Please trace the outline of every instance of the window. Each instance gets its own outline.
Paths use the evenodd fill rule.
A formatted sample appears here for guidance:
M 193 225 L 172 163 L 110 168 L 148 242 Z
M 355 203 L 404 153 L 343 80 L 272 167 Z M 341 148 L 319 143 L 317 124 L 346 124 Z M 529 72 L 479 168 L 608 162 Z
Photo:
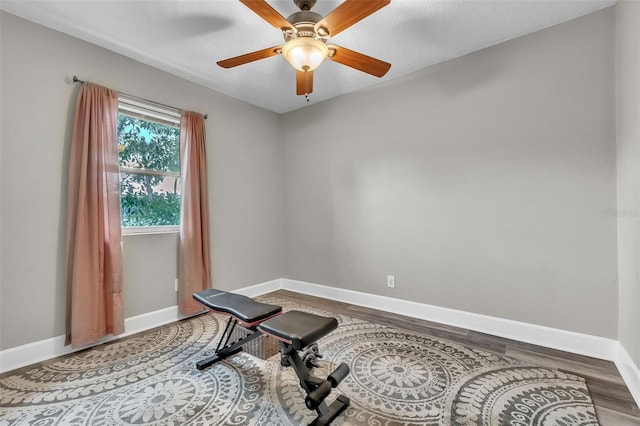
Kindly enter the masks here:
M 180 171 L 179 138 L 180 111 L 130 98 L 120 95 L 119 102 L 118 127 L 117 126 L 120 175 L 121 207 L 121 222 L 124 233 L 170 232 L 179 230 L 180 218 Z

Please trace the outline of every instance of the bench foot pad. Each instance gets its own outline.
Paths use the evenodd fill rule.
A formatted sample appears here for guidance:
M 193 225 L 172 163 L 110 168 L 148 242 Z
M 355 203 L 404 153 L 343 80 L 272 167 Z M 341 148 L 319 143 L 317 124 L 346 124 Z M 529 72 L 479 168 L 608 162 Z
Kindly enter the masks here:
M 350 399 L 344 395 L 340 395 L 328 408 L 327 412 L 317 417 L 309 426 L 323 426 L 328 425 L 347 408 L 350 404 Z

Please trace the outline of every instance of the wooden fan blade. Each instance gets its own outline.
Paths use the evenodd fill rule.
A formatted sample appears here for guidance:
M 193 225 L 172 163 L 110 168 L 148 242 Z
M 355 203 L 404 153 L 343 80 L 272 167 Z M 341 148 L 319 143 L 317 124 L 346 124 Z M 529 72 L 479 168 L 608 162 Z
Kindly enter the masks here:
M 283 16 L 267 3 L 263 0 L 241 0 L 239 1 L 249 8 L 254 12 L 276 28 L 283 30 L 292 28 L 292 24 L 286 20 Z
M 276 46 L 249 53 L 223 60 L 217 62 L 218 65 L 224 68 L 229 68 L 244 64 L 258 60 L 267 58 L 275 55 L 280 54 L 282 46 Z
M 329 55 L 329 59 L 339 63 L 378 77 L 384 76 L 391 66 L 391 64 L 383 61 L 363 54 L 340 46 L 332 45 L 333 46 L 328 46 L 329 50 L 335 52 L 333 55 Z
M 315 25 L 316 32 L 321 26 L 327 29 L 331 38 L 344 30 L 385 6 L 389 4 L 391 0 L 345 0 L 341 5 L 336 8 Z
M 313 71 L 300 71 L 296 70 L 296 91 L 297 95 L 304 95 L 311 94 L 313 90 Z

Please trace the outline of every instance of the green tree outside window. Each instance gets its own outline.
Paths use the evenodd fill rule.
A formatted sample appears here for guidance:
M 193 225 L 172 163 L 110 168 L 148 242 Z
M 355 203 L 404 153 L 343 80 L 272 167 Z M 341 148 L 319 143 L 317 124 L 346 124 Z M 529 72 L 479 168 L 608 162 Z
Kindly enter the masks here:
M 180 165 L 179 148 L 179 131 L 178 127 L 147 120 L 120 113 L 118 119 L 118 143 L 120 170 L 121 208 L 122 227 L 178 225 L 180 222 L 180 193 L 179 170 Z

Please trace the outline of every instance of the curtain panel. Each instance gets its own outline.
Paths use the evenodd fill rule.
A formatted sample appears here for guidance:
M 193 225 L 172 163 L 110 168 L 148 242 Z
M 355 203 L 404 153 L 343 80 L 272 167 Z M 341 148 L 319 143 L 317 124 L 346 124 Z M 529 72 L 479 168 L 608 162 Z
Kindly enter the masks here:
M 90 83 L 84 83 L 80 88 L 77 98 L 69 165 L 67 213 L 67 323 L 66 344 L 78 347 L 93 343 L 110 334 L 116 335 L 124 332 L 124 318 L 122 294 L 122 256 L 120 214 L 120 201 L 117 134 L 118 95 L 116 91 Z
M 204 310 L 202 305 L 192 299 L 193 293 L 210 288 L 211 284 L 211 268 L 210 245 L 209 214 L 208 198 L 204 116 L 196 112 L 182 111 L 180 134 L 181 178 L 181 221 L 179 263 L 179 284 L 178 301 L 179 313 L 183 315 L 190 315 Z

